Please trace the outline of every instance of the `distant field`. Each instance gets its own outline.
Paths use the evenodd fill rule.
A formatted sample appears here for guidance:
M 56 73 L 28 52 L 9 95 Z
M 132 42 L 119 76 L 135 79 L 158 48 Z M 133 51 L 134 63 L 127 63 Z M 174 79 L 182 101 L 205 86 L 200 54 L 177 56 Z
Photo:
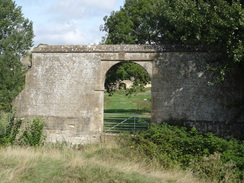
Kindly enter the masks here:
M 104 107 L 105 110 L 103 111 L 106 113 L 131 113 L 135 114 L 150 113 L 151 111 L 151 88 L 146 88 L 146 91 L 144 92 L 139 92 L 130 96 L 126 96 L 125 94 L 127 93 L 124 91 L 117 91 L 111 96 L 108 95 L 108 93 L 105 93 L 104 102 L 105 106 Z

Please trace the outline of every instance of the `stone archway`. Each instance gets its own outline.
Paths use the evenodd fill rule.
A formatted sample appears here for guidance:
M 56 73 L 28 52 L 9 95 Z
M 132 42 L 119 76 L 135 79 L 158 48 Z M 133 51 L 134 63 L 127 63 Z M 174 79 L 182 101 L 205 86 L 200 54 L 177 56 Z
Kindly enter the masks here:
M 147 70 L 151 77 L 152 83 L 152 118 L 153 122 L 158 123 L 169 118 L 180 119 L 184 119 L 190 121 L 217 121 L 224 122 L 231 119 L 237 110 L 230 110 L 228 107 L 233 100 L 240 100 L 243 95 L 243 87 L 232 81 L 227 81 L 217 87 L 209 87 L 208 82 L 212 80 L 210 72 L 206 68 L 206 64 L 214 60 L 217 54 L 211 54 L 206 50 L 196 47 L 155 46 L 147 45 L 94 45 L 72 46 L 58 45 L 54 46 L 42 45 L 32 51 L 32 67 L 26 75 L 26 87 L 17 97 L 13 103 L 14 106 L 17 110 L 17 116 L 26 119 L 41 116 L 46 120 L 45 128 L 47 135 L 47 141 L 53 142 L 60 141 L 64 141 L 74 143 L 86 143 L 98 140 L 103 128 L 103 96 L 105 75 L 108 69 L 113 65 L 119 62 L 124 62 L 131 61 L 140 64 Z

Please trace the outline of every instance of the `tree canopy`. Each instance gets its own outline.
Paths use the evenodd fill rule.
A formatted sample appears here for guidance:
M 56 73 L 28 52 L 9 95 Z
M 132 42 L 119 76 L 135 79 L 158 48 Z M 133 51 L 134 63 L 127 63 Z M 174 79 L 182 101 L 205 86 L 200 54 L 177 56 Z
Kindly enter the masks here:
M 105 23 L 100 29 L 108 33 L 103 39 L 102 44 L 159 44 L 196 45 L 206 46 L 210 51 L 218 49 L 222 53 L 222 57 L 218 59 L 221 63 L 219 68 L 213 68 L 218 71 L 220 80 L 224 79 L 226 73 L 236 67 L 243 67 L 244 49 L 244 1 L 238 0 L 126 0 L 124 6 L 118 11 L 113 11 L 110 16 L 105 16 L 104 19 Z
M 33 31 L 32 24 L 29 20 L 24 18 L 21 11 L 21 7 L 17 7 L 15 3 L 11 0 L 1 0 L 0 3 L 0 110 L 9 110 L 11 107 L 11 103 L 18 93 L 23 89 L 24 81 L 24 70 L 22 65 L 20 61 L 27 53 L 27 51 L 31 48 L 33 44 L 32 40 L 34 36 Z
M 111 68 L 108 71 L 106 75 L 105 86 L 106 91 L 112 94 L 112 92 L 117 88 L 115 88 L 119 82 L 125 80 L 129 80 L 133 81 L 133 87 L 126 93 L 129 94 L 134 93 L 138 88 L 142 90 L 143 86 L 150 82 L 150 77 L 146 70 L 141 66 L 138 64 L 131 62 L 122 62 L 115 65 Z

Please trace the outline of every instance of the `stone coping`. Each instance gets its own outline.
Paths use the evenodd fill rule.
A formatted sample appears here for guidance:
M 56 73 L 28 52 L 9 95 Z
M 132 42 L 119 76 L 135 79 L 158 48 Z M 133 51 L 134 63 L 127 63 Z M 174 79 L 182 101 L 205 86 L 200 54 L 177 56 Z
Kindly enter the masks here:
M 208 52 L 210 51 L 206 47 L 200 46 L 177 45 L 176 45 L 41 45 L 33 49 L 32 53 L 107 53 L 112 52 L 110 53 L 117 52 L 138 53 L 147 53 L 168 52 Z

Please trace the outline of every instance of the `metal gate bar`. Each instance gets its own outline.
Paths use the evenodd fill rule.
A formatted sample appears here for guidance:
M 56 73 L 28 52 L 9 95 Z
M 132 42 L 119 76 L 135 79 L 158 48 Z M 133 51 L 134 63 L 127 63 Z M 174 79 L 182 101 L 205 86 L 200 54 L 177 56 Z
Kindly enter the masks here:
M 104 116 L 105 116 L 104 121 L 104 132 L 107 133 L 117 133 L 130 132 L 134 132 L 139 130 L 143 130 L 147 129 L 149 124 L 150 124 L 150 117 L 149 115 L 133 114 L 129 114 L 111 113 L 105 113 Z

